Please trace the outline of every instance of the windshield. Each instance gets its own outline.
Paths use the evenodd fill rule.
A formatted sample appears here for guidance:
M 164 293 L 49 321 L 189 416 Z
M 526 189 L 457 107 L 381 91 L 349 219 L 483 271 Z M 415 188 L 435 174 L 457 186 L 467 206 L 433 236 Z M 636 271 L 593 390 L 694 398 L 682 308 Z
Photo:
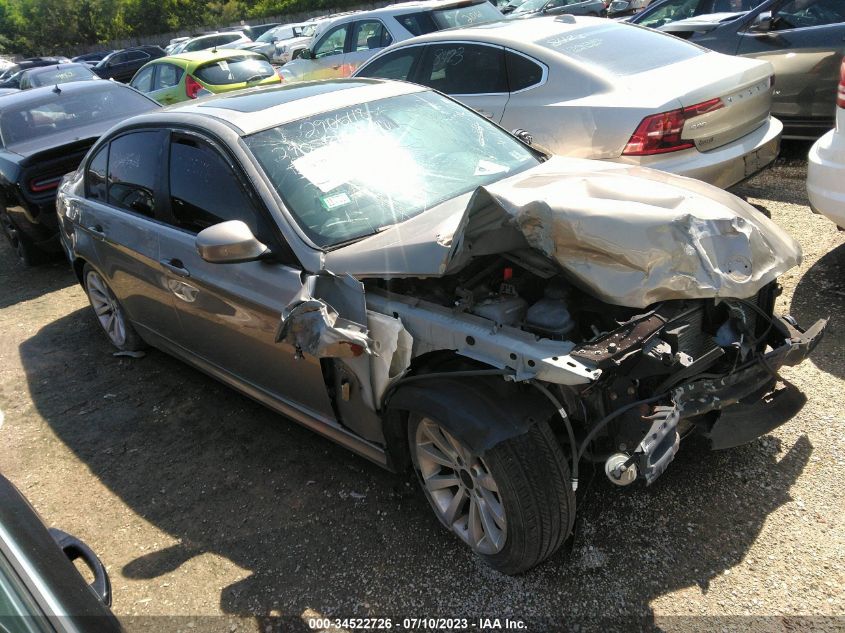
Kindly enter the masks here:
M 274 75 L 275 71 L 269 62 L 264 57 L 243 56 L 245 57 L 232 57 L 216 61 L 201 67 L 194 73 L 197 78 L 207 84 L 214 85 L 227 85 L 265 79 Z
M 151 101 L 134 90 L 110 82 L 102 81 L 99 89 L 72 92 L 67 91 L 57 95 L 52 92 L 36 100 L 29 100 L 24 104 L 7 107 L 0 110 L 0 136 L 4 145 L 9 146 L 30 141 L 34 139 L 79 127 L 118 117 L 124 118 L 147 111 L 155 107 Z
M 527 0 L 521 3 L 517 7 L 513 12 L 513 14 L 529 13 L 541 10 L 549 0 Z
M 31 74 L 30 79 L 32 86 L 39 87 L 49 85 L 54 85 L 76 81 L 89 80 L 96 77 L 95 73 L 89 69 L 85 67 L 68 64 Z
M 306 234 L 320 247 L 330 247 L 372 234 L 388 226 L 401 222 L 445 201 L 538 164 L 538 160 L 530 150 L 498 127 L 456 103 L 433 92 L 421 92 L 366 103 L 325 113 L 262 131 L 246 138 L 246 142 L 297 222 Z
M 288 27 L 281 27 L 273 29 L 267 31 L 256 39 L 255 42 L 270 43 L 275 39 L 285 39 L 289 37 L 290 30 Z
M 500 20 L 503 18 L 501 12 L 486 0 L 479 3 L 432 11 L 432 16 L 435 23 L 440 29 L 445 29 L 460 26 L 465 26 Z

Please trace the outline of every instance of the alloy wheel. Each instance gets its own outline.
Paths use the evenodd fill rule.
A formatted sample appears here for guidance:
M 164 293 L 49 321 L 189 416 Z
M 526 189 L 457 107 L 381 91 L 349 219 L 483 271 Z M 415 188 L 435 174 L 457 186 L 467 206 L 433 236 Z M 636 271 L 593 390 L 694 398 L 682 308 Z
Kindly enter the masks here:
M 429 418 L 422 418 L 417 426 L 414 449 L 420 476 L 426 494 L 438 518 L 477 553 L 489 555 L 499 553 L 505 545 L 507 534 L 507 525 L 504 507 L 498 486 L 484 460 L 474 454 L 438 424 Z
M 86 277 L 86 286 L 90 301 L 101 326 L 113 344 L 117 347 L 123 346 L 126 341 L 126 327 L 122 310 L 116 298 L 100 275 L 94 271 L 89 271 Z

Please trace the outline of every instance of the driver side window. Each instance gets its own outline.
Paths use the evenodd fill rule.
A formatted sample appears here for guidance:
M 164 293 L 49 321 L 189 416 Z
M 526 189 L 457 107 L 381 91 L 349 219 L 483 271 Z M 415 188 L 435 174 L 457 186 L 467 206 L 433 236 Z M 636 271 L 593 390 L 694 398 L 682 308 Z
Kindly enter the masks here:
M 701 0 L 672 0 L 661 4 L 659 8 L 653 13 L 644 19 L 638 22 L 639 25 L 654 28 L 656 28 L 670 22 L 692 17 L 696 14 L 698 6 Z
M 344 53 L 345 43 L 350 24 L 345 24 L 337 27 L 328 32 L 316 47 L 313 52 L 315 59 Z
M 791 0 L 773 12 L 772 29 L 781 30 L 819 26 L 837 23 L 845 21 L 845 0 Z

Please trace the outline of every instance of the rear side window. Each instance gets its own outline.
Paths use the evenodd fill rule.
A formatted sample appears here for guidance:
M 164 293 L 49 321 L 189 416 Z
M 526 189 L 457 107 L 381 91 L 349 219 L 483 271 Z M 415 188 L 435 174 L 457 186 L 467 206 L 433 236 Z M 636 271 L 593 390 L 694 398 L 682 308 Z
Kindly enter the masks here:
M 235 57 L 217 61 L 203 66 L 196 70 L 194 74 L 200 80 L 207 84 L 214 85 L 225 85 L 260 80 L 273 76 L 275 71 L 269 62 L 263 58 L 248 56 Z
M 257 237 L 267 233 L 262 230 L 252 204 L 230 166 L 217 151 L 205 143 L 193 139 L 173 138 L 170 148 L 170 202 L 171 212 L 176 226 L 195 233 L 220 222 L 231 220 L 243 220 Z
M 155 90 L 163 89 L 173 87 L 179 84 L 183 73 L 183 69 L 168 63 L 164 63 L 158 66 L 158 74 L 154 86 Z
M 141 51 L 130 51 L 127 53 L 127 57 L 125 61 L 136 61 L 145 59 L 149 59 L 151 57 L 145 52 Z
M 543 68 L 537 63 L 520 54 L 510 51 L 506 51 L 506 63 L 509 88 L 511 92 L 516 92 L 538 84 L 542 80 L 543 74 Z
M 155 131 L 144 131 L 130 133 L 111 141 L 108 165 L 108 201 L 112 205 L 150 217 L 155 215 L 155 188 L 158 172 L 158 167 L 162 161 L 162 133 Z
M 632 75 L 665 66 L 669 63 L 678 63 L 705 54 L 707 50 L 673 36 L 632 25 L 609 22 L 601 25 L 571 30 L 536 41 L 539 45 L 578 61 L 597 68 L 605 74 L 620 76 Z
M 152 91 L 152 83 L 155 66 L 148 66 L 137 73 L 137 75 L 131 80 L 130 85 L 134 88 L 145 93 Z
M 463 4 L 453 7 L 432 11 L 432 17 L 439 30 L 462 26 L 471 26 L 501 20 L 504 16 L 495 6 L 486 0 L 471 4 Z
M 445 44 L 431 45 L 427 48 L 419 76 L 422 84 L 452 95 L 464 95 L 508 92 L 504 53 L 504 49 L 497 47 L 468 44 Z
M 106 184 L 108 149 L 108 145 L 104 145 L 97 153 L 91 161 L 87 170 L 85 179 L 86 181 L 87 198 L 104 202 L 106 201 Z
M 394 17 L 406 30 L 408 30 L 412 35 L 417 36 L 433 32 L 439 30 L 432 17 L 431 13 L 412 13 Z
M 398 50 L 384 55 L 369 64 L 356 75 L 361 77 L 380 78 L 399 80 L 408 80 L 415 58 L 423 53 L 424 47 L 418 46 Z

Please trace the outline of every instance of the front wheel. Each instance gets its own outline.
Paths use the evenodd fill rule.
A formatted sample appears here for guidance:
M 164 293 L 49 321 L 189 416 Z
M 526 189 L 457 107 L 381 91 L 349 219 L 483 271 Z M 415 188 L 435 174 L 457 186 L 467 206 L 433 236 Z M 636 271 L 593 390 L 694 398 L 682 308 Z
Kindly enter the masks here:
M 547 423 L 538 422 L 522 435 L 503 441 L 481 455 L 477 455 L 434 419 L 426 415 L 410 414 L 408 433 L 412 459 L 426 497 L 440 522 L 455 534 L 490 566 L 504 574 L 515 575 L 526 571 L 553 555 L 571 532 L 575 514 L 575 496 L 569 484 L 569 469 L 561 448 Z

